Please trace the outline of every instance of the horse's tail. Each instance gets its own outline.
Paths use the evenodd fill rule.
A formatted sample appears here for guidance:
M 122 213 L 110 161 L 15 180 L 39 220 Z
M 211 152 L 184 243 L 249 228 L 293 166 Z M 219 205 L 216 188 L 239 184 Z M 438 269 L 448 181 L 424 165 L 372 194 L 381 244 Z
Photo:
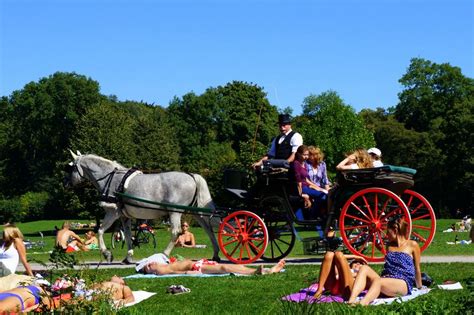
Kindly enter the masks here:
M 198 174 L 194 174 L 194 178 L 196 183 L 197 196 L 196 199 L 197 203 L 197 207 L 206 207 L 214 209 L 215 207 L 212 200 L 208 186 L 206 181 L 202 176 Z

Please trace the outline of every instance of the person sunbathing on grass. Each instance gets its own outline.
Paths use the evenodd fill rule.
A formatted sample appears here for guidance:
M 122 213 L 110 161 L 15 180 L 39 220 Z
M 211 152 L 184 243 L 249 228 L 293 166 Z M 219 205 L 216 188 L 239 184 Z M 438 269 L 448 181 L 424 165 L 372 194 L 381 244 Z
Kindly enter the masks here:
M 325 255 L 322 263 L 320 269 L 319 279 L 317 283 L 318 287 L 314 295 L 314 298 L 319 298 L 323 294 L 324 290 L 330 291 L 332 295 L 342 295 L 344 299 L 348 299 L 352 290 L 354 279 L 362 265 L 368 264 L 367 263 L 366 259 L 360 256 L 352 255 L 345 255 L 339 251 L 334 252 L 328 251 Z M 348 259 L 353 259 L 349 264 Z
M 0 293 L 0 314 L 8 314 L 11 312 L 26 312 L 34 310 L 39 304 L 41 302 L 45 304 L 49 303 L 46 292 L 41 286 L 33 285 L 26 286 L 22 286 L 6 291 Z
M 258 274 L 268 274 L 281 272 L 285 265 L 285 261 L 281 260 L 275 265 L 269 269 L 262 266 L 257 267 L 256 269 L 247 267 L 242 265 L 226 264 L 220 264 L 214 261 L 210 261 L 205 259 L 197 261 L 188 260 L 172 262 L 168 264 L 165 263 L 151 262 L 146 265 L 140 270 L 146 274 L 155 274 L 159 275 L 174 274 L 218 274 L 233 273 L 249 275 Z
M 132 290 L 126 285 L 124 280 L 120 277 L 113 275 L 110 280 L 99 283 L 92 286 L 92 289 L 96 291 L 101 291 L 110 294 L 114 302 L 118 305 L 124 305 L 135 301 Z

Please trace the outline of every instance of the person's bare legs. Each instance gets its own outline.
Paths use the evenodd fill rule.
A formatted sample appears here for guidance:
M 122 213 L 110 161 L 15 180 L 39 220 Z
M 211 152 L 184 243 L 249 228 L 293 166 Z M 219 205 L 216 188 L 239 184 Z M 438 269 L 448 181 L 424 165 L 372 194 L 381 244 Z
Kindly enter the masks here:
M 285 264 L 285 260 L 280 260 L 278 264 L 267 270 L 263 269 L 257 269 L 247 267 L 243 265 L 226 264 L 208 265 L 204 264 L 201 268 L 201 272 L 204 274 L 215 274 L 232 273 L 236 273 L 249 275 L 256 274 L 259 270 L 263 274 L 267 274 L 279 272 L 284 268 Z
M 323 294 L 324 288 L 331 289 L 335 285 L 337 281 L 336 279 L 334 259 L 335 255 L 334 252 L 328 251 L 325 255 L 322 263 L 320 268 L 320 272 L 318 282 L 318 288 L 314 295 L 314 298 L 318 298 Z
M 389 297 L 402 296 L 406 295 L 408 292 L 408 288 L 406 283 L 404 280 L 391 278 L 381 278 L 381 292 L 385 295 Z
M 337 284 L 331 292 L 334 294 L 342 294 L 345 300 L 349 298 L 354 284 L 354 278 L 347 260 L 343 253 L 340 250 L 335 253 L 335 263 L 339 274 L 338 277 Z
M 362 291 L 368 287 L 368 291 L 364 298 L 360 302 L 363 306 L 368 304 L 380 295 L 381 285 L 381 281 L 380 276 L 370 267 L 364 264 L 360 269 L 354 282 L 352 290 L 348 303 L 352 304 L 356 303 L 356 298 Z

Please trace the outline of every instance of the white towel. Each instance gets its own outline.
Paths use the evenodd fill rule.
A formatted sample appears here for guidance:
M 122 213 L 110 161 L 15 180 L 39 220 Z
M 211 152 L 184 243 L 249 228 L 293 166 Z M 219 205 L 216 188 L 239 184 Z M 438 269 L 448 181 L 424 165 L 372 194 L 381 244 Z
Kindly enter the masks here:
M 125 307 L 128 307 L 136 304 L 142 302 L 142 301 L 147 299 L 156 294 L 155 292 L 139 291 L 133 291 L 132 290 L 135 301 L 127 304 L 126 303 Z
M 438 285 L 438 288 L 446 290 L 452 290 L 463 289 L 462 284 L 461 286 L 460 282 L 457 282 L 452 284 Z
M 415 298 L 421 295 L 423 295 L 429 292 L 431 290 L 428 288 L 424 287 L 421 289 L 414 288 L 411 293 L 410 295 L 406 295 L 401 297 L 389 298 L 379 298 L 374 300 L 371 304 L 371 305 L 390 304 L 396 301 L 397 302 L 401 303 Z

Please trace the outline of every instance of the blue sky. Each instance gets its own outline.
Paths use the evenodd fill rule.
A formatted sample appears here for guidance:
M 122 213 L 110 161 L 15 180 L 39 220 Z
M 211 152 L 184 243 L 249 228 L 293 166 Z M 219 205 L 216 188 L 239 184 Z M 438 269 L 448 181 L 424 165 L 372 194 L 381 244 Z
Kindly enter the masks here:
M 401 87 L 398 81 L 406 71 L 412 57 L 421 57 L 437 63 L 448 63 L 461 68 L 465 76 L 474 77 L 474 1 L 470 0 L 323 0 L 302 1 L 238 0 L 165 0 L 161 1 L 127 0 L 0 0 L 0 96 L 7 96 L 32 81 L 36 81 L 57 71 L 74 72 L 90 77 L 100 83 L 102 94 L 115 95 L 121 100 L 145 101 L 166 107 L 174 96 L 180 97 L 188 92 L 203 93 L 207 87 L 215 87 L 236 80 L 254 83 L 264 88 L 271 103 L 281 108 L 292 107 L 294 115 L 302 112 L 301 104 L 306 96 L 333 90 L 358 111 L 364 108 L 388 107 L 396 105 Z

